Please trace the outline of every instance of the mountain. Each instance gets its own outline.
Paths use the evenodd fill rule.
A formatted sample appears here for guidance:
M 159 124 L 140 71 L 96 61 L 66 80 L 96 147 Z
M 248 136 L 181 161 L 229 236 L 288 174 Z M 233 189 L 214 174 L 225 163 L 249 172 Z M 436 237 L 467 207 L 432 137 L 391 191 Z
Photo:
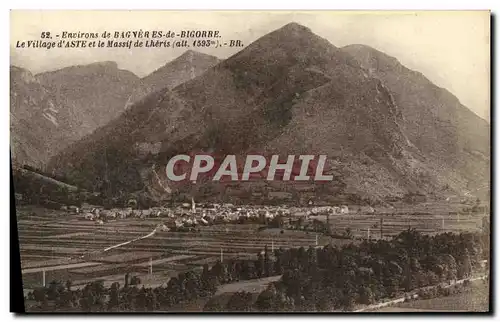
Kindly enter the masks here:
M 350 45 L 341 49 L 352 55 L 371 76 L 380 79 L 394 98 L 395 102 L 401 109 L 404 133 L 409 139 L 427 158 L 427 163 L 432 164 L 437 175 L 442 176 L 453 184 L 464 190 L 489 190 L 490 168 L 490 127 L 488 123 L 459 102 L 457 98 L 448 91 L 435 85 L 419 72 L 413 71 L 400 64 L 397 59 L 365 45 Z
M 198 76 L 213 66 L 220 62 L 220 61 L 217 57 L 197 52 L 192 50 L 188 50 L 175 59 L 167 63 L 150 74 L 141 79 L 140 83 L 130 96 L 127 102 L 127 108 L 144 97 L 153 92 L 166 88 L 172 89 L 178 85 L 181 84 Z
M 424 135 L 418 145 L 410 138 L 404 111 L 384 82 L 364 68 L 357 58 L 346 50 L 337 48 L 305 27 L 295 23 L 291 23 L 262 37 L 225 61 L 221 62 L 201 75 L 170 90 L 166 89 L 150 94 L 119 117 L 53 158 L 50 163 L 50 168 L 70 176 L 72 181 L 97 190 L 104 181 L 108 182 L 116 194 L 141 190 L 158 199 L 168 195 L 170 190 L 206 194 L 210 191 L 223 196 L 227 193 L 227 188 L 215 183 L 175 185 L 165 179 L 164 166 L 170 157 L 179 153 L 193 153 L 201 151 L 218 155 L 235 154 L 242 157 L 248 153 L 271 154 L 324 154 L 328 156 L 327 171 L 336 177 L 332 183 L 315 185 L 316 193 L 335 198 L 353 198 L 369 202 L 416 193 L 435 195 L 445 191 L 459 191 L 460 185 L 446 186 L 448 177 L 439 177 L 427 151 L 418 147 L 432 139 Z M 247 195 L 261 188 L 262 181 L 237 184 L 236 190 L 244 191 Z M 298 184 L 266 183 L 272 189 L 296 191 Z M 455 154 L 457 158 L 467 156 Z
M 36 167 L 40 167 L 55 153 L 56 149 L 55 143 L 59 136 L 58 129 L 59 125 L 57 118 L 60 111 L 59 108 L 52 99 L 50 94 L 33 74 L 27 70 L 14 66 L 10 66 L 10 122 L 11 152 L 13 161 L 28 164 Z
M 127 94 L 132 91 L 139 78 L 130 72 L 118 69 L 115 62 L 105 62 L 81 66 L 75 66 L 35 75 L 24 69 L 11 65 L 10 93 L 11 101 L 11 148 L 14 162 L 42 168 L 51 157 L 72 143 L 115 118 L 122 112 L 126 101 Z
M 170 88 L 199 75 L 218 62 L 218 58 L 192 51 L 188 51 L 179 57 L 142 79 L 127 70 L 119 69 L 115 62 L 100 62 L 87 65 L 73 66 L 50 72 L 41 73 L 35 76 L 28 71 L 15 66 L 11 66 L 11 143 L 14 162 L 42 168 L 50 158 L 74 142 L 91 133 L 96 129 L 103 126 L 123 113 L 124 109 L 149 93 L 165 88 Z
M 37 78 L 53 96 L 57 105 L 64 107 L 68 111 L 67 126 L 71 129 L 68 134 L 68 139 L 75 140 L 93 132 L 97 128 L 104 125 L 121 114 L 125 105 L 127 97 L 134 89 L 139 81 L 139 77 L 126 70 L 119 69 L 115 62 L 101 62 L 88 65 L 67 67 L 59 70 L 38 74 Z

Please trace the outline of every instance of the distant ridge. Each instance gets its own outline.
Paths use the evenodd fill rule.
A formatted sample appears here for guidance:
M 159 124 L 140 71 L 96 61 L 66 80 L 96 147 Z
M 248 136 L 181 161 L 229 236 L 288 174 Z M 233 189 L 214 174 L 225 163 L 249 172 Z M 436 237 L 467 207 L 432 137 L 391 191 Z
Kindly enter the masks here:
M 120 69 L 115 61 L 96 62 L 91 64 L 71 66 L 34 75 L 28 70 L 15 66 L 11 66 L 11 146 L 13 158 L 16 162 L 42 168 L 51 157 L 71 144 L 120 116 L 126 108 L 150 92 L 173 87 L 197 76 L 218 62 L 216 57 L 203 54 L 192 51 L 188 51 L 176 59 L 160 68 L 153 73 L 141 79 L 130 71 Z
M 221 61 L 216 57 L 191 50 L 188 50 L 178 57 L 152 72 L 152 73 L 142 78 L 139 84 L 127 100 L 126 109 L 134 103 L 151 93 L 157 91 L 167 88 L 171 89 L 200 75 L 210 68 L 211 68 Z

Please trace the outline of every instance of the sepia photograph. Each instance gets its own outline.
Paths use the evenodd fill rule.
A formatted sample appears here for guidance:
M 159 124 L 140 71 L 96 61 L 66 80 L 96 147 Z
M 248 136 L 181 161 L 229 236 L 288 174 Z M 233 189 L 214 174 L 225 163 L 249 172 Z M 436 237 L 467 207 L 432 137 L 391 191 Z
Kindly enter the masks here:
M 22 289 L 26 313 L 151 313 L 198 312 L 365 313 L 492 312 L 490 273 L 491 257 L 491 101 L 491 11 L 272 11 L 10 10 L 10 115 L 11 209 L 11 252 L 18 253 L 19 263 L 12 263 L 11 274 L 19 275 L 19 284 L 12 279 L 10 287 Z

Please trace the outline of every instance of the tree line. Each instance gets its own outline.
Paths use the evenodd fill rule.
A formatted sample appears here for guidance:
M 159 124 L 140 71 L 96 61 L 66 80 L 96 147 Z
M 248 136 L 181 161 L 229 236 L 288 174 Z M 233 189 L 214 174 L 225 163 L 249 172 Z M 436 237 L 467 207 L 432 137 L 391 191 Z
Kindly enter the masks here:
M 480 260 L 487 257 L 489 246 L 489 236 L 472 233 L 463 233 L 459 234 L 445 233 L 434 236 L 421 234 L 412 228 L 396 236 L 391 240 L 364 241 L 358 245 L 352 244 L 340 248 L 328 246 L 324 248 L 290 249 L 281 254 L 281 261 L 285 269 L 282 278 L 278 281 L 270 284 L 267 289 L 260 293 L 256 300 L 248 310 L 265 311 L 350 311 L 358 304 L 370 305 L 381 300 L 402 296 L 406 293 L 458 279 L 467 278 L 481 265 Z M 231 311 L 240 307 L 231 308 L 230 303 L 244 303 L 243 299 L 235 299 L 231 298 L 224 309 Z M 216 306 L 217 299 L 213 298 L 204 309 L 209 311 Z M 243 293 L 235 293 L 233 297 L 249 297 Z M 440 294 L 447 294 L 444 289 Z
M 480 261 L 489 255 L 489 235 L 476 233 L 444 233 L 433 236 L 422 234 L 413 229 L 409 229 L 388 240 L 366 240 L 358 244 L 353 243 L 340 247 L 333 246 L 285 249 L 280 248 L 270 252 L 267 247 L 253 259 L 230 259 L 215 263 L 211 268 L 206 263 L 202 268 L 180 273 L 168 280 L 167 284 L 157 287 L 145 287 L 137 276 L 125 275 L 123 286 L 116 282 L 105 288 L 103 281 L 94 281 L 79 289 L 74 289 L 71 282 L 54 281 L 45 287 L 38 288 L 28 294 L 26 303 L 33 303 L 29 310 L 54 311 L 168 311 L 202 298 L 207 299 L 203 311 L 314 311 L 351 310 L 357 304 L 370 304 L 385 298 L 392 298 L 413 290 L 469 276 L 481 265 Z M 229 299 L 214 295 L 218 286 L 239 281 L 281 275 L 280 280 L 272 283 L 255 298 L 249 292 L 236 292 Z

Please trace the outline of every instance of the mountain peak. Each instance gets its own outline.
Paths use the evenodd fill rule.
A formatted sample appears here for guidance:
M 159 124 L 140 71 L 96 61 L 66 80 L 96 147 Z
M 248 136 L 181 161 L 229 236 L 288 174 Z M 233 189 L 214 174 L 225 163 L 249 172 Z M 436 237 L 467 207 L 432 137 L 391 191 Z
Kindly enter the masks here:
M 292 37 L 290 38 L 309 39 L 313 39 L 319 37 L 313 33 L 311 29 L 295 22 L 291 22 L 276 30 L 271 33 L 276 35 L 280 38 L 287 38 Z
M 264 75 L 269 76 L 268 81 L 273 82 L 277 80 L 283 72 L 302 66 L 342 66 L 345 64 L 360 67 L 353 57 L 341 51 L 327 40 L 314 33 L 309 28 L 295 22 L 291 22 L 259 38 L 242 50 L 229 58 L 223 62 L 223 66 L 229 68 L 234 72 L 242 75 L 241 77 L 247 80 L 253 77 L 260 78 Z
M 189 49 L 190 50 L 186 50 L 180 57 L 185 56 L 202 55 L 203 55 L 202 53 Z
M 188 60 L 190 61 L 194 59 L 203 59 L 214 60 L 218 61 L 219 60 L 217 57 L 203 53 L 197 51 L 191 50 L 187 50 L 179 56 L 172 61 L 181 61 Z
M 307 32 L 312 33 L 311 29 L 298 23 L 294 22 L 290 22 L 279 29 L 278 30 L 290 31 L 297 32 Z

